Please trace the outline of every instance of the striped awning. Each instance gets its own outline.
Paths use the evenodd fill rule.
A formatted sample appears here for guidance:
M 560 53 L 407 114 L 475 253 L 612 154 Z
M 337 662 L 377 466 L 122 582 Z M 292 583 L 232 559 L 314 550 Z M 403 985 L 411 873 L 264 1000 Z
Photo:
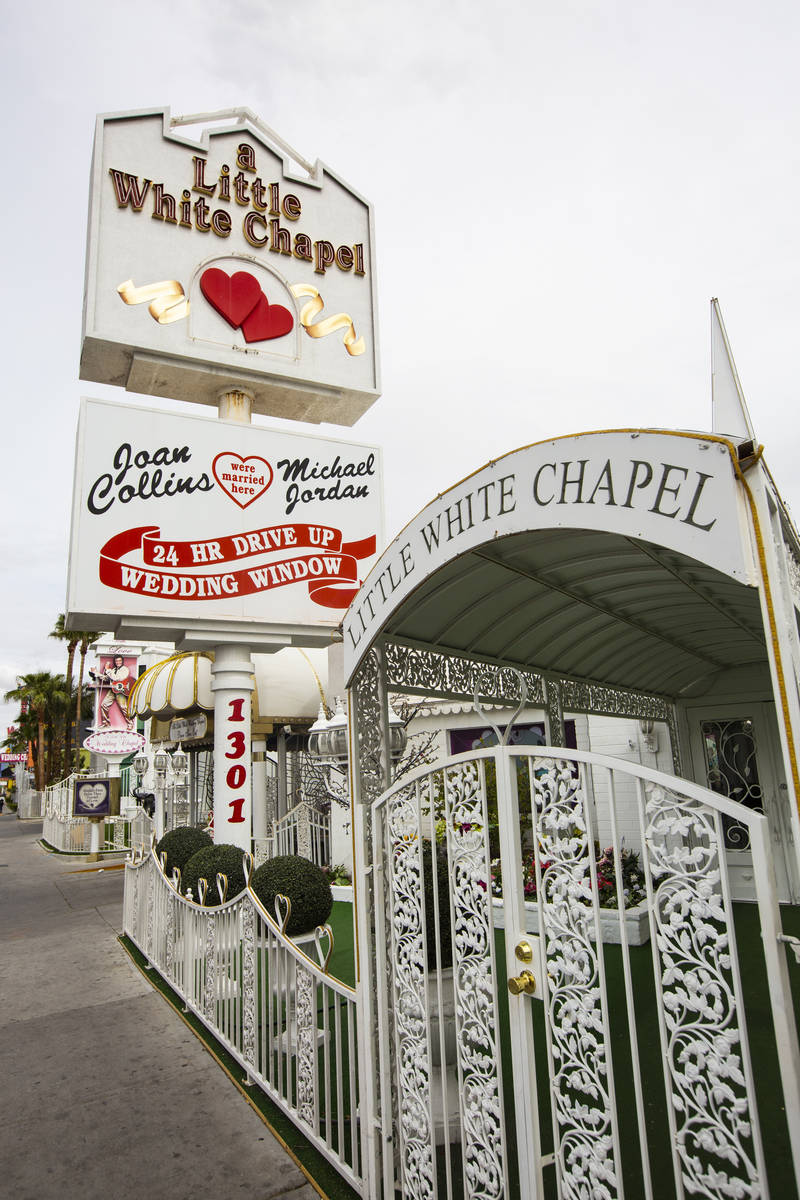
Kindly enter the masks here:
M 273 654 L 254 654 L 254 711 L 264 720 L 314 720 L 322 703 L 330 707 L 330 701 L 325 692 L 327 685 L 327 650 L 286 647 Z M 209 651 L 176 654 L 152 666 L 139 677 L 129 696 L 129 714 L 142 719 L 153 717 L 164 719 L 194 710 L 214 711 L 214 699 L 210 684 L 214 655 Z
M 211 687 L 211 670 L 212 656 L 206 652 L 179 653 L 152 666 L 139 677 L 130 694 L 129 701 L 129 714 L 144 719 L 151 717 L 169 717 L 195 708 L 213 712 L 214 702 Z

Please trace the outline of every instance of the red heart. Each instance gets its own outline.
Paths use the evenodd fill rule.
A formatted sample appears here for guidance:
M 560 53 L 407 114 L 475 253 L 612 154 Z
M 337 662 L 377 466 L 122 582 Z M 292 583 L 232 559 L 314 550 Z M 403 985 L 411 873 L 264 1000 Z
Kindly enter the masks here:
M 245 340 L 249 343 L 257 341 L 274 339 L 288 334 L 293 329 L 294 321 L 292 313 L 282 305 L 271 305 L 262 291 L 257 303 L 242 324 L 242 330 Z
M 208 268 L 200 278 L 200 287 L 205 297 L 215 310 L 234 328 L 238 328 L 257 305 L 262 294 L 258 281 L 250 272 L 238 271 L 230 277 L 220 268 Z
M 222 490 L 241 507 L 245 508 L 259 498 L 270 486 L 273 479 L 273 471 L 268 461 L 259 456 L 244 457 L 231 452 L 221 452 L 213 459 L 212 468 L 214 476 Z M 247 464 L 256 464 L 252 468 Z

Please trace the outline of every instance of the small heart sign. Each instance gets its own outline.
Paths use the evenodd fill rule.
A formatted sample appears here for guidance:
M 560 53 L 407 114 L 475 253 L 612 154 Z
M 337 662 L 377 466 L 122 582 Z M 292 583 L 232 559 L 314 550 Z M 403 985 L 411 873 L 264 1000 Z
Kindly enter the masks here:
M 267 491 L 273 481 L 273 471 L 268 461 L 259 456 L 243 457 L 228 451 L 219 453 L 213 460 L 212 471 L 219 486 L 240 508 L 246 508 Z
M 106 791 L 103 785 L 99 784 L 85 785 L 81 787 L 79 793 L 80 803 L 82 807 L 90 810 L 95 810 L 102 805 L 106 797 Z

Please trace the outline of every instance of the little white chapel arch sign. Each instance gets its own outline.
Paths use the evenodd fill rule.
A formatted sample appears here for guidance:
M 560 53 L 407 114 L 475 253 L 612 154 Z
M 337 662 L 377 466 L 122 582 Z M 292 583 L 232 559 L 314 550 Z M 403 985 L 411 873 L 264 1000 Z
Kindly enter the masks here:
M 729 442 L 704 436 L 634 430 L 583 434 L 525 447 L 494 461 L 435 499 L 400 534 L 376 563 L 344 622 L 346 667 L 349 675 L 398 604 L 446 562 L 494 539 L 527 530 L 577 528 L 614 533 L 658 544 L 700 561 L 741 582 L 756 584 L 755 568 L 747 553 L 746 519 L 736 481 Z

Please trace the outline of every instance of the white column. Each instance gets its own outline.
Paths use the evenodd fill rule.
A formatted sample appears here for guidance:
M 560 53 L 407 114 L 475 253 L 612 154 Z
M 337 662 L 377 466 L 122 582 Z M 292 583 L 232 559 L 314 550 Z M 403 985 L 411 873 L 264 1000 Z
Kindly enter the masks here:
M 215 649 L 215 661 L 212 667 L 211 689 L 214 694 L 214 842 L 234 844 L 250 852 L 252 837 L 251 695 L 254 687 L 252 675 L 253 666 L 249 647 L 241 645 L 218 645 Z
M 155 793 L 154 828 L 157 843 L 164 836 L 166 824 L 165 813 L 166 771 L 158 771 L 154 769 L 154 789 Z
M 287 761 L 286 728 L 282 726 L 278 729 L 277 746 L 277 805 L 276 820 L 280 820 L 286 814 L 288 806 L 287 797 Z
M 253 838 L 261 840 L 265 839 L 267 835 L 266 765 L 266 739 L 260 738 L 252 742 L 252 764 L 253 826 Z

